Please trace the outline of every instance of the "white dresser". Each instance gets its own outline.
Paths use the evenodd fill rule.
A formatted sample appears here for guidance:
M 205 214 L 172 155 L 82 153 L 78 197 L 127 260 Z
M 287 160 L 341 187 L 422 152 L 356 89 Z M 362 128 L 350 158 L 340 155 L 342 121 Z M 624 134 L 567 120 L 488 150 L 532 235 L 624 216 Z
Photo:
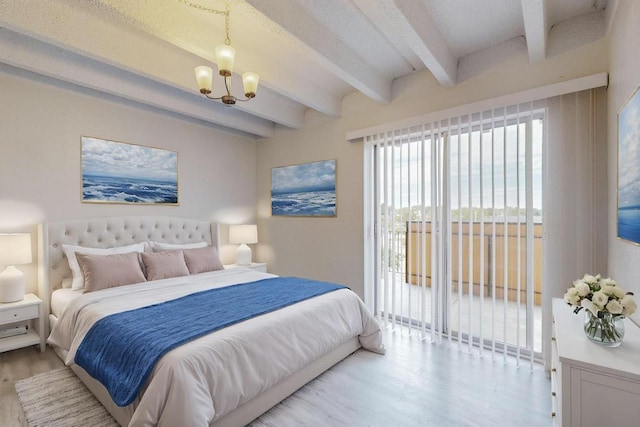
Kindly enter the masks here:
M 599 427 L 606 426 L 623 427 L 627 426 L 640 427 L 640 328 L 625 318 L 625 334 L 622 345 L 617 348 L 608 348 L 589 341 L 583 331 L 583 312 L 574 315 L 573 309 L 560 299 L 553 299 L 552 370 L 551 374 L 552 400 L 554 425 L 563 426 Z

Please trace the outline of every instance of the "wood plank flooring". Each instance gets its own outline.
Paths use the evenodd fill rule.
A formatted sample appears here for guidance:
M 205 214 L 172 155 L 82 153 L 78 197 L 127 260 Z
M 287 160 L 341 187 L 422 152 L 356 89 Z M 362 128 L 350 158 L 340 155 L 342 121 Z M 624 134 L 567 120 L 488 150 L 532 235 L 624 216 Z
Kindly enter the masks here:
M 466 347 L 458 352 L 457 344 L 436 346 L 412 336 L 396 332 L 385 332 L 386 355 L 382 356 L 364 350 L 360 350 L 312 382 L 252 423 L 252 427 L 323 426 L 547 426 L 552 425 L 550 381 L 546 378 L 542 365 L 537 365 L 531 370 L 528 360 L 517 367 L 512 357 L 505 365 L 501 354 L 492 362 L 490 352 L 483 352 L 483 357 L 468 353 Z
M 14 426 L 27 427 L 24 415 L 15 390 L 14 385 L 16 381 L 55 369 L 59 368 L 64 366 L 63 362 L 59 359 L 52 349 L 48 347 L 45 352 L 41 353 L 39 347 L 31 347 L 0 353 L 0 426 L 12 427 Z
M 466 347 L 460 352 L 456 345 L 433 345 L 407 333 L 384 331 L 387 354 L 383 356 L 366 351 L 360 350 L 315 380 L 252 423 L 252 427 L 324 426 L 551 426 L 550 384 L 540 364 L 531 369 L 527 361 L 516 367 L 514 358 L 508 358 L 505 365 L 501 355 L 492 361 L 490 352 L 484 352 L 482 358 L 476 354 L 468 354 Z M 60 367 L 62 363 L 50 348 L 42 355 L 34 347 L 0 354 L 0 426 L 26 426 L 13 384 L 17 380 Z

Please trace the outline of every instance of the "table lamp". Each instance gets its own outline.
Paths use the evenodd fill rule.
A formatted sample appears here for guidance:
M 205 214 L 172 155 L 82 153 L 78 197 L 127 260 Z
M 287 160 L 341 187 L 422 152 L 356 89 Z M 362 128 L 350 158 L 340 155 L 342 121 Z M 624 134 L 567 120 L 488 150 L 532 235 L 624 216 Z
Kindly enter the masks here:
M 251 250 L 246 244 L 254 244 L 258 242 L 257 231 L 257 225 L 231 225 L 229 229 L 229 243 L 240 244 L 237 250 L 236 263 L 238 265 L 251 265 L 252 259 L 252 254 Z
M 0 303 L 6 303 L 19 301 L 23 299 L 25 294 L 25 285 L 23 272 L 15 268 L 15 265 L 29 264 L 32 262 L 31 237 L 29 233 L 18 233 L 4 234 L 0 234 L 0 265 L 7 266 L 0 274 Z

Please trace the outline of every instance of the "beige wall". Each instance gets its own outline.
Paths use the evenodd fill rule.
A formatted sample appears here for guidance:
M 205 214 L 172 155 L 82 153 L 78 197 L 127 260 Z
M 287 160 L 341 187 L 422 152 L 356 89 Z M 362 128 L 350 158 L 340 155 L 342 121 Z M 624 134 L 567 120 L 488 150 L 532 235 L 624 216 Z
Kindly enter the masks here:
M 281 129 L 277 131 L 275 136 L 258 144 L 257 164 L 258 218 L 260 238 L 257 253 L 258 259 L 269 263 L 270 270 L 280 275 L 301 275 L 317 279 L 335 281 L 348 285 L 362 297 L 364 293 L 363 274 L 363 161 L 362 144 L 346 142 L 345 132 L 398 120 L 561 81 L 606 71 L 607 44 L 603 41 L 532 66 L 520 57 L 489 72 L 449 89 L 441 88 L 428 72 L 419 72 L 395 81 L 393 87 L 393 101 L 388 105 L 378 104 L 357 93 L 344 97 L 342 119 L 332 119 L 310 111 L 307 115 L 304 129 L 298 131 Z M 271 217 L 270 212 L 270 172 L 273 167 L 333 158 L 337 158 L 337 219 Z
M 608 274 L 612 277 L 626 290 L 634 291 L 636 295 L 640 295 L 640 247 L 624 241 L 617 239 L 617 113 L 640 84 L 640 34 L 640 1 L 620 1 L 610 37 L 609 61 L 608 116 L 610 125 L 608 134 L 609 150 L 608 162 L 609 170 L 609 219 L 608 242 L 609 246 L 608 267 Z
M 80 218 L 125 215 L 157 215 L 178 216 L 232 223 L 255 221 L 256 180 L 255 171 L 256 142 L 251 139 L 223 133 L 206 126 L 160 114 L 54 85 L 49 81 L 27 79 L 17 70 L 4 67 L 0 72 L 0 232 L 23 231 L 33 232 L 34 260 L 37 254 L 36 237 L 37 224 L 41 222 Z M 81 135 L 91 136 L 173 150 L 179 152 L 179 206 L 82 204 L 80 200 L 81 183 L 80 140 Z M 35 264 L 21 267 L 26 274 L 29 291 L 35 291 L 36 270 Z M 233 247 L 223 247 L 223 261 L 233 262 Z

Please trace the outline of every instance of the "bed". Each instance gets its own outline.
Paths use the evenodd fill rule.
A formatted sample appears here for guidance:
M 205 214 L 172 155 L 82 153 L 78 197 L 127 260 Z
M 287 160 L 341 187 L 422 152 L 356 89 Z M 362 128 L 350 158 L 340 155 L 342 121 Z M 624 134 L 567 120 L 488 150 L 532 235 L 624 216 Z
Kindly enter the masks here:
M 125 406 L 117 406 L 105 387 L 73 361 L 80 344 L 94 322 L 113 314 L 197 294 L 205 289 L 215 291 L 231 285 L 260 283 L 279 279 L 272 275 L 248 269 L 219 270 L 84 293 L 61 288 L 62 280 L 71 274 L 61 246 L 70 245 L 97 248 L 110 248 L 152 241 L 180 245 L 203 242 L 217 249 L 219 242 L 218 225 L 210 222 L 170 217 L 117 217 L 57 222 L 40 225 L 40 254 L 39 287 L 49 316 L 47 320 L 53 332 L 49 341 L 59 357 L 69 365 L 83 382 L 121 425 L 189 425 L 239 426 L 247 424 L 305 384 L 362 346 L 376 352 L 384 353 L 379 325 L 356 295 L 347 289 L 338 289 L 232 325 L 188 342 L 166 353 L 158 362 L 133 402 Z

